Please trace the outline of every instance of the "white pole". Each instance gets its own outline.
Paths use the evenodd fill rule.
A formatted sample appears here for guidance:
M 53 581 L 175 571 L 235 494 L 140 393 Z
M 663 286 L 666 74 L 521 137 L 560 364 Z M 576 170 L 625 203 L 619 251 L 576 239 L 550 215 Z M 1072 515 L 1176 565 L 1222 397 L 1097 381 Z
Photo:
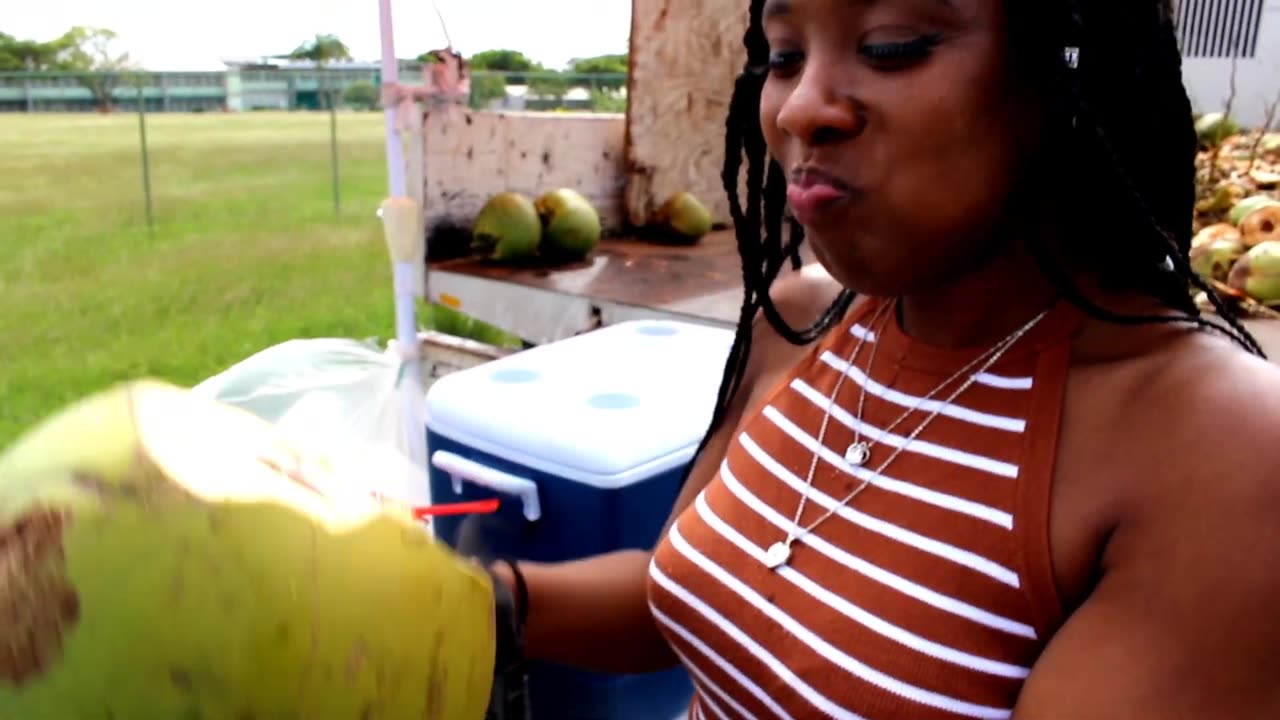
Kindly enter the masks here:
M 388 103 L 384 109 L 385 121 L 385 138 L 390 197 L 404 196 L 406 192 L 404 155 L 403 146 L 397 130 L 397 116 L 398 108 L 396 103 Z M 395 51 L 391 0 L 379 0 L 381 40 L 381 81 L 385 85 L 398 83 L 398 62 Z
M 415 306 L 423 285 L 425 270 L 425 244 L 420 206 L 406 190 L 406 170 L 403 144 L 397 128 L 397 102 L 384 107 L 389 192 L 379 211 L 393 268 L 397 342 L 396 348 L 403 365 L 398 381 L 409 457 L 415 468 L 414 476 L 405 479 L 403 500 L 414 505 L 429 505 L 431 501 L 426 472 L 425 403 Z M 382 58 L 382 83 L 388 84 L 398 83 L 398 61 L 395 53 L 391 0 L 379 0 Z

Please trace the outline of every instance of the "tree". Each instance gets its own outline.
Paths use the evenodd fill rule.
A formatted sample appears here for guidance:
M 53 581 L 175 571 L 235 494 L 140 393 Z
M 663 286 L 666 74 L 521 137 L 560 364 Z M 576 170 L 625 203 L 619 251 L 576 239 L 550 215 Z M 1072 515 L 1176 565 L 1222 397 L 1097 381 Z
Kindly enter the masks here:
M 475 54 L 470 58 L 469 62 L 472 67 L 485 70 L 509 72 L 517 72 L 538 70 L 542 69 L 541 64 L 530 59 L 521 52 L 507 49 L 496 49 L 479 52 Z
M 348 105 L 365 110 L 373 110 L 379 105 L 379 90 L 369 81 L 357 81 L 347 86 L 344 92 L 344 100 Z
M 75 26 L 58 38 L 48 43 L 54 53 L 53 65 L 46 69 L 76 72 L 80 82 L 92 93 L 99 109 L 103 112 L 110 112 L 113 107 L 113 91 L 125 77 L 125 71 L 132 69 L 134 65 L 128 52 L 119 51 L 116 46 L 118 35 L 111 29 L 80 26 Z
M 350 50 L 337 36 L 330 34 L 317 34 L 314 38 L 298 46 L 287 57 L 294 60 L 310 61 L 322 70 L 328 64 L 334 61 L 353 59 Z M 335 105 L 335 91 L 328 86 L 328 79 L 325 75 L 324 95 L 325 100 L 331 107 Z
M 314 38 L 300 45 L 288 55 L 289 59 L 310 61 L 319 66 L 323 66 L 336 60 L 348 60 L 353 59 L 350 50 L 337 36 L 330 34 L 317 34 Z
M 468 64 L 473 73 L 471 79 L 471 107 L 479 109 L 487 108 L 493 101 L 506 97 L 508 82 L 523 84 L 529 80 L 524 73 L 542 70 L 542 66 L 517 51 L 506 49 L 495 49 L 480 52 L 473 55 L 468 59 Z
M 527 77 L 529 92 L 543 99 L 553 99 L 560 102 L 570 89 L 570 77 L 554 71 L 542 71 Z
M 20 39 L 4 33 L 0 33 L 0 71 L 8 72 L 21 71 L 44 71 L 55 69 L 58 51 L 54 43 Z
M 508 73 L 507 81 L 518 84 L 523 84 L 527 83 L 527 77 L 522 73 L 544 71 L 543 66 L 527 57 L 522 52 L 506 49 L 497 49 L 479 52 L 472 56 L 468 61 L 472 70 Z
M 596 76 L 590 78 L 590 84 L 593 89 L 619 90 L 626 85 L 626 76 L 629 71 L 629 56 L 625 54 L 613 54 L 571 60 L 569 64 L 569 70 L 573 75 Z

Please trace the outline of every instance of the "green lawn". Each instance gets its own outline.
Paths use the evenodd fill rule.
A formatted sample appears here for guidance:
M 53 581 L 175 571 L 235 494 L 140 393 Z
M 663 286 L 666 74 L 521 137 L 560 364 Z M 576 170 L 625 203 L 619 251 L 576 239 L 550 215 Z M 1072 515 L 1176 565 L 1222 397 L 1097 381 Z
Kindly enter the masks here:
M 0 449 L 24 428 L 71 400 L 125 379 L 151 375 L 189 386 L 270 345 L 297 337 L 389 337 L 394 331 L 389 262 L 375 210 L 387 191 L 380 113 L 339 115 L 342 214 L 333 216 L 327 114 L 256 114 L 150 115 L 148 122 L 156 227 L 149 235 L 145 220 L 136 115 L 0 115 Z

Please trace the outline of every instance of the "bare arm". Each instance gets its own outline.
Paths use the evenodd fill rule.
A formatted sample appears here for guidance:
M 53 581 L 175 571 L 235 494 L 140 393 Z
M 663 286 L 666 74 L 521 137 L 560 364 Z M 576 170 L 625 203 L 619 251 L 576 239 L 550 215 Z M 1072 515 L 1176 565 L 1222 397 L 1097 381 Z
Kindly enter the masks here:
M 646 585 L 651 551 L 618 552 L 567 563 L 547 564 L 519 563 L 529 592 L 529 615 L 525 631 L 526 654 L 530 657 L 608 672 L 646 672 L 674 666 L 677 661 L 658 629 L 649 610 Z M 758 321 L 753 333 L 753 346 L 741 392 L 734 398 L 724 421 L 698 459 L 669 516 L 662 535 L 715 476 L 730 441 L 747 410 L 757 399 L 755 393 L 774 372 L 786 367 L 800 352 L 780 338 L 767 322 Z M 791 273 L 777 283 L 772 294 L 780 311 L 794 324 L 808 324 L 829 303 L 836 291 L 831 281 Z M 503 582 L 512 583 L 507 571 L 502 565 L 493 568 Z
M 651 551 L 628 550 L 560 564 L 520 563 L 529 590 L 529 614 L 526 630 L 526 654 L 531 657 L 608 672 L 648 672 L 673 666 L 677 661 L 657 629 L 648 606 L 646 584 Z M 674 506 L 667 527 L 689 505 L 714 476 L 746 400 L 740 399 L 698 460 Z
M 1255 382 L 1255 387 L 1238 389 L 1239 402 L 1205 405 L 1206 423 L 1219 425 L 1219 431 L 1205 430 L 1198 446 L 1174 435 L 1164 452 L 1195 460 L 1170 459 L 1158 492 L 1147 494 L 1133 514 L 1116 528 L 1102 557 L 1102 577 L 1095 590 L 1050 643 L 1027 682 L 1014 716 L 1015 720 L 1178 720 L 1182 718 L 1280 718 L 1280 453 L 1273 444 L 1280 422 L 1280 382 Z M 1173 468 L 1189 462 L 1197 467 L 1180 472 Z M 1260 377 L 1255 371 L 1239 373 L 1250 379 Z M 1231 418 L 1230 427 L 1222 427 L 1222 418 Z

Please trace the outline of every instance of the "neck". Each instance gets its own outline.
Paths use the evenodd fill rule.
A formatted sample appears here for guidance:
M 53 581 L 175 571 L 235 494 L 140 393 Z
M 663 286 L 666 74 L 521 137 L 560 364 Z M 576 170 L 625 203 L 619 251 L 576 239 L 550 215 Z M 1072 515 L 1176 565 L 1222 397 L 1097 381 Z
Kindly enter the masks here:
M 1050 305 L 1057 296 L 1054 288 L 1038 269 L 1029 254 L 1021 250 L 1001 254 L 982 266 L 939 286 L 905 296 L 901 300 L 899 321 L 903 332 L 919 342 L 939 347 L 981 347 L 997 343 Z

